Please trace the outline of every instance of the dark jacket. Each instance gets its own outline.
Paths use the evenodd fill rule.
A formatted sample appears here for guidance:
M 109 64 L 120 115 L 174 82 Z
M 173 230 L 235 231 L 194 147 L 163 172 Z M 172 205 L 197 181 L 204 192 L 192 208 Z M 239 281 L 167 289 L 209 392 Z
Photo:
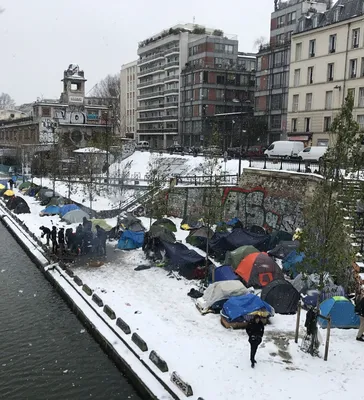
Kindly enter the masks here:
M 53 227 L 51 233 L 51 240 L 54 242 L 58 241 L 57 240 L 57 231 L 55 227 Z
M 357 304 L 355 308 L 356 313 L 363 317 L 364 317 L 364 297 L 362 297 L 360 301 Z
M 249 340 L 254 340 L 259 339 L 261 340 L 264 334 L 264 325 L 261 320 L 257 323 L 256 324 L 255 320 L 251 320 L 246 328 L 246 331 L 249 337 Z
M 106 241 L 107 237 L 106 232 L 103 228 L 99 227 L 98 229 L 97 227 L 97 237 L 101 242 Z
M 85 232 L 87 231 L 91 231 L 92 229 L 92 222 L 85 217 L 84 216 L 83 223 L 83 228 Z
M 63 244 L 65 243 L 65 239 L 64 230 L 60 230 L 58 233 L 58 241 L 61 245 L 62 242 Z
M 40 230 L 44 233 L 41 234 L 42 239 L 45 236 L 50 237 L 51 233 L 51 230 L 48 228 L 43 226 L 41 228 L 40 226 Z

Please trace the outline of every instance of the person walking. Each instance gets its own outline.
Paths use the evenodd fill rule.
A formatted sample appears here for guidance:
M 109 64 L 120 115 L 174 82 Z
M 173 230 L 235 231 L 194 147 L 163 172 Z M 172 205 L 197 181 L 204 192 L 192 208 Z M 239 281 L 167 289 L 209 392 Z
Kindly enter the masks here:
M 359 315 L 360 319 L 360 324 L 356 339 L 357 340 L 363 342 L 364 342 L 364 336 L 363 338 L 364 332 L 364 295 L 362 292 L 361 297 L 360 301 L 359 299 L 358 301 L 355 308 L 356 313 Z
M 42 226 L 39 228 L 43 233 L 41 234 L 41 238 L 46 237 L 46 245 L 49 246 L 49 243 L 51 235 L 51 230 L 49 228 Z
M 65 239 L 64 228 L 60 228 L 60 229 L 58 233 L 58 242 L 61 256 L 62 255 L 64 254 L 65 243 Z
M 54 226 L 53 225 L 51 232 L 52 250 L 53 254 L 56 254 L 57 252 L 58 247 L 57 242 L 57 228 Z
M 250 355 L 251 367 L 254 368 L 256 363 L 255 356 L 259 345 L 261 344 L 263 335 L 264 335 L 264 326 L 259 315 L 255 315 L 253 319 L 248 324 L 246 331 L 249 337 L 250 349 Z
M 98 225 L 96 225 L 97 236 L 98 240 L 98 255 L 102 256 L 106 256 L 106 240 L 107 238 L 106 231 Z
M 11 179 L 10 178 L 8 182 L 9 184 L 9 189 L 12 190 L 13 190 L 14 186 L 14 182 L 12 178 Z

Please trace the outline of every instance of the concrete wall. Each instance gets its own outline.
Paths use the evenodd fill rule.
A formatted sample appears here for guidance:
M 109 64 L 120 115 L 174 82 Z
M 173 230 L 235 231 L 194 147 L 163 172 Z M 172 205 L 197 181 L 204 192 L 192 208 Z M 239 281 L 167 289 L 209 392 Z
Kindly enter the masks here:
M 246 168 L 243 173 L 241 182 L 239 186 L 223 187 L 220 192 L 223 215 L 225 220 L 238 216 L 246 226 L 256 225 L 263 226 L 270 230 L 283 230 L 291 233 L 302 224 L 303 217 L 302 210 L 304 205 L 310 198 L 321 178 L 313 174 L 293 173 L 278 171 L 259 170 L 251 168 Z M 168 210 L 170 215 L 182 218 L 187 215 L 199 217 L 203 216 L 205 195 L 209 188 L 205 187 L 181 187 L 177 186 L 169 193 L 168 202 Z

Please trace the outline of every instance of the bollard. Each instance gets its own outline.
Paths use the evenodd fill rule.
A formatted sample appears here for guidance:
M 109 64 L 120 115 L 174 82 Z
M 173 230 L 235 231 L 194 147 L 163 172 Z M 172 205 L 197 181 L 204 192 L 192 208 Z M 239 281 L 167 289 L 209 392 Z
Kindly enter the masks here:
M 133 333 L 132 336 L 132 340 L 143 352 L 148 351 L 148 347 L 146 343 L 137 333 Z
M 131 332 L 130 326 L 124 321 L 119 317 L 116 321 L 116 325 L 126 334 L 130 334 Z
M 94 293 L 92 296 L 92 299 L 99 307 L 103 307 L 103 301 L 98 295 Z
M 190 385 L 186 382 L 182 380 L 182 378 L 178 375 L 176 371 L 174 371 L 171 376 L 171 381 L 187 396 L 185 397 L 189 397 L 193 395 L 193 391 L 191 385 Z
M 93 292 L 93 291 L 88 285 L 84 284 L 82 287 L 82 289 L 87 295 L 91 296 Z
M 116 316 L 114 311 L 107 305 L 105 305 L 103 309 L 103 311 L 107 314 L 109 318 L 114 320 L 115 318 L 116 320 Z
M 79 278 L 76 274 L 73 278 L 75 283 L 79 286 L 83 286 L 83 282 L 82 282 L 81 278 Z
M 166 362 L 153 350 L 150 354 L 149 357 L 150 360 L 163 372 L 168 372 L 168 367 Z

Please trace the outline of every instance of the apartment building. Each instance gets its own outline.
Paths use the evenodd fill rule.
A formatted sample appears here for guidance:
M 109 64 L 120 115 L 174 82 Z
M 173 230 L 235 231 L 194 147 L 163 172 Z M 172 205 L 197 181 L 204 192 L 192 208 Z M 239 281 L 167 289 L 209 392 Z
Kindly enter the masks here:
M 288 135 L 290 140 L 299 140 L 309 144 L 327 146 L 334 138 L 329 133 L 331 123 L 343 104 L 349 91 L 354 97 L 354 116 L 363 130 L 364 128 L 364 10 L 362 0 L 339 0 L 333 8 L 324 13 L 316 13 L 310 19 L 303 18 L 299 21 L 297 32 L 292 37 L 292 46 L 291 67 L 289 83 L 288 120 Z
M 155 35 L 139 43 L 138 50 L 138 65 L 137 100 L 138 104 L 137 117 L 138 126 L 137 130 L 138 140 L 148 140 L 152 148 L 165 148 L 179 140 L 179 112 L 180 90 L 180 76 L 181 70 L 188 61 L 188 51 L 190 42 L 206 35 L 221 34 L 221 31 L 206 28 L 202 26 L 193 24 L 183 24 L 174 26 Z
M 137 60 L 134 61 L 123 65 L 122 64 L 120 78 L 120 107 L 121 133 L 122 137 L 134 139 L 136 138 L 137 126 L 137 67 L 138 69 Z
M 289 77 L 291 53 L 291 37 L 297 26 L 297 21 L 303 18 L 308 19 L 312 13 L 319 14 L 325 12 L 329 4 L 329 0 L 319 0 L 315 1 L 299 0 L 282 1 L 274 0 L 274 10 L 271 15 L 270 40 L 268 44 L 262 44 L 257 55 L 256 88 L 255 95 L 255 116 L 266 116 L 268 127 L 268 142 L 285 139 L 287 135 L 287 113 L 288 99 Z
M 182 71 L 181 76 L 180 132 L 181 136 L 181 143 L 186 146 L 208 146 L 211 141 L 213 128 L 221 133 L 222 144 L 225 149 L 233 144 L 234 130 L 237 137 L 243 104 L 247 101 L 254 106 L 255 63 L 256 59 L 255 54 L 238 53 L 238 40 L 210 35 L 196 40 L 189 44 L 189 53 L 188 62 Z

